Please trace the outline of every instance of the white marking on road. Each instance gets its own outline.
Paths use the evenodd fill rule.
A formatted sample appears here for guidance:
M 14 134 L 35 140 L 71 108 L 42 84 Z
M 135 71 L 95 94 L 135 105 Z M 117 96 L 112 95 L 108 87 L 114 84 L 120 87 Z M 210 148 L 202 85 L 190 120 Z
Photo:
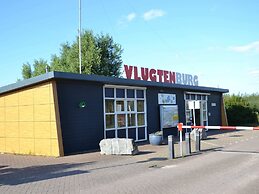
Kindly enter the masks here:
M 229 154 L 241 154 L 254 155 L 258 156 L 259 153 L 255 152 L 254 152 L 250 151 L 252 152 L 246 151 L 248 152 L 242 151 L 244 152 L 240 151 L 236 151 L 226 150 L 222 150 L 217 152 L 220 152 L 218 153 Z
M 166 165 L 168 166 L 163 166 L 162 169 L 174 168 L 178 166 L 176 165 Z

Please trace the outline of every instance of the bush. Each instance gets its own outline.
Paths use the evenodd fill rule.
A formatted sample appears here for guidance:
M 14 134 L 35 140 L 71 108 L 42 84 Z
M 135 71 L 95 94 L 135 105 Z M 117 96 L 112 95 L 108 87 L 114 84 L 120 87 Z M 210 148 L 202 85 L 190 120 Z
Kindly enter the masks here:
M 258 109 L 254 106 L 252 107 L 249 103 L 246 98 L 245 98 L 241 95 L 225 95 L 224 98 L 225 104 L 228 120 L 229 125 L 234 125 L 232 126 L 241 125 L 258 125 L 258 119 L 257 115 Z

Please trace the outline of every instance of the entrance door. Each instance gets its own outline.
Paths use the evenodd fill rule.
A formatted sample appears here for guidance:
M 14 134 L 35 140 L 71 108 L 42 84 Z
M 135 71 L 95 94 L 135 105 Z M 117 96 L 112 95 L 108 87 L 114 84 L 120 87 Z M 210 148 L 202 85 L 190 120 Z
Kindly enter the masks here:
M 186 94 L 185 97 L 185 106 L 186 124 L 187 126 L 194 125 L 201 125 L 206 126 L 208 125 L 207 106 L 207 96 L 198 94 L 194 94 L 190 95 L 191 94 Z
M 203 118 L 201 116 L 200 111 L 201 113 L 200 109 L 195 109 L 194 114 L 195 112 L 195 118 L 194 116 L 195 120 L 194 124 L 195 122 L 195 124 L 200 126 L 200 124 L 201 126 L 203 122 Z

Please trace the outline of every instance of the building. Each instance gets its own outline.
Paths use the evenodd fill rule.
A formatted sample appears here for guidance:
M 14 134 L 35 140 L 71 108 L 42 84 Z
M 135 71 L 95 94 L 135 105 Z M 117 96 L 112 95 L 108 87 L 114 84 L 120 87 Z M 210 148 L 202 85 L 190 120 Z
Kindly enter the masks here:
M 220 125 L 225 122 L 225 116 L 222 94 L 229 90 L 217 88 L 203 87 L 192 85 L 186 85 L 119 78 L 94 75 L 85 75 L 57 72 L 49 72 L 49 73 L 0 88 L 0 152 L 9 153 L 54 156 L 62 156 L 80 152 L 98 149 L 100 140 L 104 138 L 125 137 L 132 138 L 138 141 L 144 141 L 148 140 L 148 134 L 159 130 L 161 127 L 160 121 L 161 105 L 165 105 L 172 106 L 176 112 L 173 118 L 175 122 L 182 122 L 188 125 L 194 122 L 197 125 Z M 177 131 L 176 126 L 170 126 L 164 128 L 164 135 L 172 133 L 176 135 Z M 193 116 L 196 115 L 195 122 Z

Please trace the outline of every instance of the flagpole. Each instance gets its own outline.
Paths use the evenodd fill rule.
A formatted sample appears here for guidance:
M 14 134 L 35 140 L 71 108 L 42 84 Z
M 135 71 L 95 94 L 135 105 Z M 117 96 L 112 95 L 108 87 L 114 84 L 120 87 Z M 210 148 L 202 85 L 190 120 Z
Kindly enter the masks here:
M 81 47 L 81 0 L 79 0 L 79 24 L 78 35 L 79 49 L 79 72 L 81 75 L 82 71 L 82 62 Z

